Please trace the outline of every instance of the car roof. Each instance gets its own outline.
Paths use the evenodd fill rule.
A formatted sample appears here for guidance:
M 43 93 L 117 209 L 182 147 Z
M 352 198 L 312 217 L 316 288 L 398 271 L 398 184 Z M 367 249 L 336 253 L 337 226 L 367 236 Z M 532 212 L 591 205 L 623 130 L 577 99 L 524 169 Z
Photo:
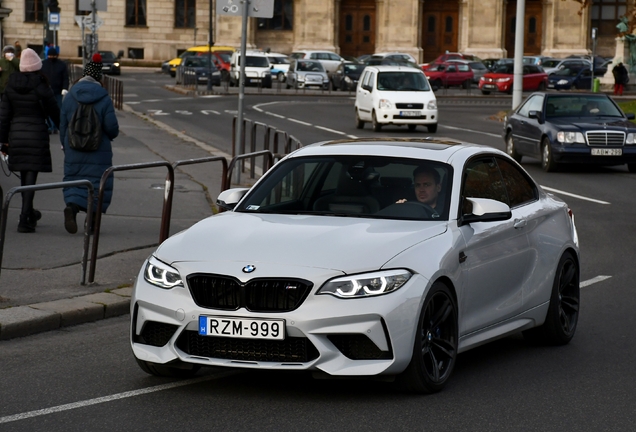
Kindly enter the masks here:
M 506 156 L 504 152 L 488 146 L 464 142 L 444 137 L 402 138 L 371 138 L 348 139 L 325 141 L 307 145 L 292 153 L 287 157 L 296 157 L 313 156 L 329 154 L 336 155 L 359 155 L 389 157 L 399 157 L 430 160 L 449 164 L 452 157 L 461 153 L 463 158 L 468 158 L 475 154 L 488 153 Z
M 364 69 L 375 70 L 378 72 L 388 72 L 401 71 L 415 73 L 424 73 L 421 69 L 414 68 L 410 66 L 383 65 L 370 65 Z

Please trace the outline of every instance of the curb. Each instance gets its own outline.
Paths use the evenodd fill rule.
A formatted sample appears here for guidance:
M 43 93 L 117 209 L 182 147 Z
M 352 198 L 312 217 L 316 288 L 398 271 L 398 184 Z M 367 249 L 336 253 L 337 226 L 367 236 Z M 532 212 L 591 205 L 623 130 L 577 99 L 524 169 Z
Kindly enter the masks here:
M 130 309 L 130 300 L 132 293 L 132 287 L 126 287 L 106 292 L 36 304 L 5 309 L 0 309 L 0 340 L 4 340 L 32 335 L 38 333 L 113 317 L 128 314 Z

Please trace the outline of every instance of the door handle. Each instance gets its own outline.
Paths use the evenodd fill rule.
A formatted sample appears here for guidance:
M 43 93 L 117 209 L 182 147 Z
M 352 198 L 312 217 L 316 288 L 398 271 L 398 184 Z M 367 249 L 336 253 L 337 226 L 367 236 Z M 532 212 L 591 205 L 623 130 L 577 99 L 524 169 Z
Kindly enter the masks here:
M 514 228 L 516 229 L 520 228 L 523 228 L 527 226 L 527 220 L 523 219 L 516 219 L 514 222 Z

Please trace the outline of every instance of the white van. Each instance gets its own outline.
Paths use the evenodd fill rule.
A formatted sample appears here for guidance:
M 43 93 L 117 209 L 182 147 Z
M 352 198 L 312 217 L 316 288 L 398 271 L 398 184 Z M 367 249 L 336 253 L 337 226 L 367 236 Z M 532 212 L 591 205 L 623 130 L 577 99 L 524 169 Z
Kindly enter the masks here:
M 436 98 L 425 75 L 420 69 L 404 66 L 367 66 L 364 70 L 357 87 L 355 105 L 356 127 L 361 130 L 366 122 L 371 122 L 374 131 L 379 132 L 383 125 L 407 125 L 408 129 L 412 131 L 419 125 L 427 126 L 429 132 L 433 133 L 437 131 L 438 115 Z
M 245 86 L 254 85 L 268 88 L 272 88 L 271 65 L 265 52 L 255 51 L 246 51 L 245 55 L 246 59 L 245 68 Z M 239 86 L 240 66 L 240 52 L 237 51 L 232 54 L 230 62 L 230 85 L 235 86 Z

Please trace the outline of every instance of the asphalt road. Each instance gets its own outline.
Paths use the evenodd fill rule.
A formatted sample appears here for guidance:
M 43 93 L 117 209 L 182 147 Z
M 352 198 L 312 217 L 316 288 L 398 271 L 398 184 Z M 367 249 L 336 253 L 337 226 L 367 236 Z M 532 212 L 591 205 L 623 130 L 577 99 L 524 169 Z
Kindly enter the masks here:
M 581 314 L 576 336 L 568 346 L 558 348 L 529 346 L 519 336 L 509 337 L 459 355 L 453 378 L 443 392 L 429 396 L 403 395 L 389 383 L 366 380 L 315 380 L 304 374 L 208 370 L 192 381 L 177 381 L 148 376 L 136 366 L 128 345 L 128 316 L 1 342 L 0 431 L 136 430 L 171 431 L 178 429 L 201 430 L 343 430 L 600 431 L 632 431 L 636 415 L 634 327 L 636 301 L 631 292 L 636 273 L 633 263 L 636 175 L 627 173 L 626 167 L 604 168 L 575 167 L 555 174 L 542 172 L 538 162 L 529 159 L 522 164 L 541 185 L 566 200 L 574 212 L 581 242 Z M 231 118 L 237 106 L 237 97 L 187 98 L 160 88 L 171 80 L 163 74 L 123 74 L 127 100 L 135 110 L 148 113 L 155 109 L 153 117 L 200 140 L 230 152 Z M 348 136 L 379 136 L 369 129 L 355 130 L 351 99 L 266 96 L 246 96 L 246 117 L 279 127 L 305 143 Z M 507 106 L 476 101 L 440 101 L 441 124 L 436 135 L 463 139 L 503 149 L 499 122 L 489 119 Z M 412 136 L 405 128 L 385 128 L 381 136 Z M 417 131 L 416 136 L 428 136 L 426 130 Z

